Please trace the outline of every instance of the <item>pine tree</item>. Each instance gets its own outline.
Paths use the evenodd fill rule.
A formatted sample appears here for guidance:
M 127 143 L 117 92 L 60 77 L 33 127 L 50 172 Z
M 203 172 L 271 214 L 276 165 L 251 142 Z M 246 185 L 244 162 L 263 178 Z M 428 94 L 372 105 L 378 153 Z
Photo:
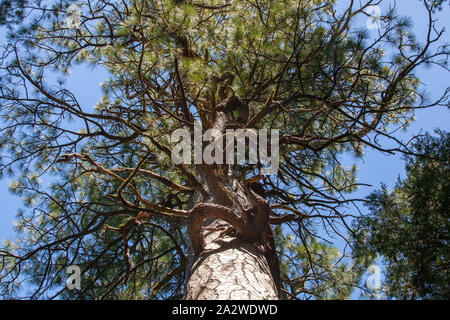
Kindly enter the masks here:
M 399 180 L 392 192 L 385 186 L 369 195 L 367 204 L 370 210 L 370 215 L 359 218 L 356 222 L 358 231 L 355 238 L 356 255 L 360 257 L 367 257 L 379 255 L 386 261 L 386 279 L 384 289 L 387 297 L 401 299 L 450 299 L 450 293 L 448 287 L 450 257 L 448 247 L 448 242 L 450 238 L 450 224 L 448 211 L 449 205 L 449 172 L 450 138 L 448 133 L 439 131 L 436 136 L 426 134 L 416 141 L 414 148 L 416 155 L 405 156 L 407 177 Z
M 415 40 L 409 20 L 389 11 L 381 19 L 381 29 L 373 33 L 355 27 L 356 21 L 374 1 L 368 1 L 359 8 L 355 3 L 339 14 L 334 1 L 247 1 L 241 0 L 187 1 L 139 0 L 117 1 L 86 1 L 79 5 L 63 0 L 53 3 L 30 1 L 18 6 L 20 20 L 9 21 L 9 42 L 2 48 L 0 91 L 2 173 L 16 176 L 10 190 L 23 197 L 28 208 L 18 213 L 16 228 L 21 237 L 0 249 L 0 288 L 3 295 L 37 298 L 107 299 L 213 299 L 346 298 L 362 274 L 362 264 L 346 260 L 341 252 L 327 243 L 325 236 L 347 238 L 351 216 L 342 210 L 353 202 L 345 195 L 357 188 L 356 169 L 341 166 L 340 156 L 350 153 L 362 158 L 366 146 L 383 152 L 408 151 L 408 146 L 389 134 L 393 128 L 405 127 L 411 120 L 415 109 L 442 104 L 448 94 L 431 104 L 422 98 L 419 79 L 414 76 L 415 68 L 425 64 L 446 65 L 447 51 L 433 16 L 433 5 L 424 1 L 424 13 L 429 19 L 428 39 Z M 180 128 L 192 133 L 198 121 L 204 130 L 213 129 L 225 135 L 227 129 L 279 130 L 279 169 L 274 175 L 264 174 L 265 163 L 205 164 L 174 163 L 170 135 Z M 51 80 L 55 74 L 67 74 L 76 63 L 107 69 L 110 79 L 102 84 L 104 94 L 94 110 L 82 104 L 68 88 Z M 68 290 L 65 285 L 66 268 L 77 264 L 82 270 L 81 290 Z M 392 140 L 394 147 L 379 144 L 380 136 Z M 20 291 L 22 283 L 31 280 L 25 293 Z M 40 179 L 51 182 L 47 188 Z

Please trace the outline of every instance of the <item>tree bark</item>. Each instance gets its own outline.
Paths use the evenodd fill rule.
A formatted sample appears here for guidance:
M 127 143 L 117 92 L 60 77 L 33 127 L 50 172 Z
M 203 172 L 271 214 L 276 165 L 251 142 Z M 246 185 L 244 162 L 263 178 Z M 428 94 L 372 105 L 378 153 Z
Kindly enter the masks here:
M 263 254 L 258 247 L 253 244 L 230 240 L 228 242 L 225 240 L 221 247 L 199 257 L 191 266 L 190 272 L 190 277 L 186 285 L 185 299 L 192 300 L 274 300 L 279 298 L 275 282 L 271 274 L 270 268 Z
M 197 169 L 200 182 L 204 188 L 203 192 L 196 192 L 191 199 L 191 208 L 188 219 L 188 231 L 190 242 L 186 273 L 185 292 L 185 299 L 195 300 L 218 299 L 222 300 L 251 299 L 259 300 L 280 299 L 282 295 L 279 266 L 273 234 L 269 222 L 270 206 L 257 189 L 253 190 L 237 167 L 222 165 L 200 165 Z M 213 127 L 223 132 L 227 125 L 227 118 L 224 112 L 218 112 Z
M 194 300 L 234 300 L 238 299 L 247 300 L 270 300 L 282 298 L 279 264 L 273 234 L 267 218 L 270 210 L 266 201 L 249 190 L 257 204 L 248 210 L 248 216 L 243 219 L 244 212 L 238 215 L 234 206 L 228 207 L 212 203 L 202 202 L 202 196 L 198 196 L 197 205 L 193 206 L 188 221 L 188 230 L 190 245 L 187 262 L 185 290 L 185 299 Z M 236 187 L 234 196 L 242 195 L 242 189 Z M 249 206 L 243 202 L 242 206 Z

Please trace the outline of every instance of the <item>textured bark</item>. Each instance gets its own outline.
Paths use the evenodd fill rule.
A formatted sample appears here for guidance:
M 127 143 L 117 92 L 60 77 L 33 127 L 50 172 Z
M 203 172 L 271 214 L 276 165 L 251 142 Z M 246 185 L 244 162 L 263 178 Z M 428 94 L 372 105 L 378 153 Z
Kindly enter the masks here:
M 191 200 L 191 208 L 188 219 L 188 231 L 190 242 L 190 248 L 187 261 L 185 299 L 221 299 L 225 300 L 234 299 L 279 299 L 281 290 L 279 263 L 276 253 L 274 239 L 269 222 L 270 206 L 258 190 L 251 188 L 251 181 L 246 181 L 239 169 L 232 166 L 212 165 L 202 165 L 197 168 L 197 173 L 204 192 L 196 192 Z M 227 115 L 223 112 L 218 112 L 213 127 L 223 132 L 227 126 Z
M 187 282 L 185 299 L 200 300 L 210 300 L 214 299 L 227 300 L 234 300 L 238 299 L 247 300 L 266 300 L 270 299 L 274 300 L 279 298 L 274 280 L 272 278 L 270 269 L 264 256 L 256 245 L 231 240 L 227 243 L 224 243 L 220 249 L 204 255 L 197 259 L 192 266 L 192 272 L 189 281 Z
M 186 274 L 186 284 L 185 299 L 259 299 L 279 299 L 281 290 L 279 263 L 276 253 L 274 239 L 268 218 L 270 210 L 268 203 L 249 189 L 251 196 L 247 198 L 244 189 L 237 181 L 230 178 L 236 188 L 232 188 L 233 196 L 242 200 L 241 206 L 244 207 L 244 212 L 239 212 L 235 206 L 227 207 L 219 204 L 207 202 L 200 194 L 194 201 L 198 205 L 193 205 L 188 222 L 188 230 L 190 242 Z M 211 197 L 207 201 L 216 200 Z M 247 199 L 253 197 L 253 202 Z

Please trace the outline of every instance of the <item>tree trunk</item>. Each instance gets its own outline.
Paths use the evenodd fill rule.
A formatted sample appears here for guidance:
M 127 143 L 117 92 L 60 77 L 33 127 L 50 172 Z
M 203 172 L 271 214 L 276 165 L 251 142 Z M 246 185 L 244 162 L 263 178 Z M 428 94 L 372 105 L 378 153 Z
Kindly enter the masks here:
M 250 243 L 244 243 L 230 237 L 226 237 L 221 239 L 220 244 L 214 243 L 207 244 L 205 248 L 205 253 L 192 260 L 188 267 L 187 273 L 190 275 L 186 285 L 185 299 L 192 300 L 270 300 L 279 299 L 277 286 L 272 276 L 270 268 L 266 258 L 261 250 L 260 246 Z M 216 235 L 211 234 L 206 237 L 212 240 Z
M 264 199 L 263 188 L 252 188 L 252 183 L 260 179 L 245 180 L 243 172 L 239 171 L 239 166 L 214 164 L 210 165 L 201 164 L 197 169 L 199 180 L 203 187 L 203 191 L 197 191 L 191 199 L 191 208 L 188 219 L 188 233 L 191 246 L 189 250 L 186 273 L 185 294 L 185 299 L 279 299 L 282 295 L 279 266 L 273 234 L 269 222 L 270 212 L 270 204 Z M 223 112 L 218 112 L 213 127 L 223 134 L 227 126 L 227 115 Z

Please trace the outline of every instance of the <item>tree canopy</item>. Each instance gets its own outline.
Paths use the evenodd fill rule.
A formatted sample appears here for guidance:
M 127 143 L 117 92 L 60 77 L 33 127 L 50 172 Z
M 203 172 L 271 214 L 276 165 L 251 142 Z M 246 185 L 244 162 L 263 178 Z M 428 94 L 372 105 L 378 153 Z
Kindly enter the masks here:
M 381 29 L 372 33 L 355 26 L 356 21 L 374 1 L 366 1 L 359 7 L 353 0 L 345 11 L 337 12 L 335 1 L 246 1 L 242 0 L 188 1 L 133 0 L 125 1 L 91 0 L 74 5 L 72 1 L 9 1 L 11 6 L 8 38 L 1 51 L 0 112 L 3 121 L 0 142 L 2 149 L 1 173 L 17 178 L 10 188 L 12 192 L 23 197 L 28 208 L 18 211 L 16 228 L 20 233 L 19 239 L 8 243 L 0 250 L 0 292 L 7 296 L 22 295 L 33 298 L 121 299 L 132 298 L 178 298 L 182 296 L 188 243 L 186 225 L 190 210 L 189 201 L 194 192 L 204 192 L 196 165 L 174 164 L 171 160 L 170 134 L 179 127 L 193 131 L 195 121 L 200 121 L 204 129 L 211 128 L 218 113 L 227 113 L 231 128 L 280 129 L 280 165 L 276 175 L 261 175 L 262 164 L 241 163 L 237 165 L 243 181 L 253 185 L 271 206 L 270 222 L 273 226 L 280 260 L 281 278 L 288 297 L 346 298 L 364 270 L 360 265 L 343 259 L 344 254 L 328 244 L 326 237 L 341 237 L 347 242 L 351 214 L 344 214 L 343 208 L 353 204 L 346 194 L 357 188 L 356 167 L 346 168 L 339 157 L 349 153 L 361 158 L 366 147 L 385 152 L 411 152 L 409 145 L 395 138 L 395 130 L 406 126 L 412 120 L 415 109 L 441 105 L 446 102 L 448 90 L 436 101 L 428 101 L 414 72 L 419 65 L 447 66 L 448 51 L 433 15 L 434 4 L 424 0 L 424 15 L 428 21 L 427 39 L 416 39 L 411 32 L 411 21 L 390 10 L 381 17 Z M 104 95 L 95 107 L 83 105 L 55 74 L 68 76 L 70 70 L 76 63 L 107 69 L 110 78 L 102 84 Z M 235 204 L 237 200 L 222 183 L 226 176 L 221 167 L 213 172 L 206 165 L 202 169 L 217 188 L 215 195 Z M 82 290 L 65 289 L 65 269 L 71 265 L 83 266 Z M 27 293 L 19 291 L 23 282 L 29 283 Z M 13 15 L 15 3 L 19 5 L 20 14 Z
M 425 135 L 416 142 L 414 147 L 420 156 L 405 156 L 407 177 L 399 180 L 394 190 L 390 191 L 384 186 L 379 190 L 372 193 L 368 198 L 369 202 L 370 215 L 360 218 L 358 222 L 359 231 L 355 241 L 358 254 L 374 256 L 380 254 L 386 263 L 386 281 L 384 290 L 388 296 L 400 299 L 446 299 L 450 298 L 448 285 L 449 281 L 449 265 L 450 259 L 448 245 L 450 239 L 449 198 L 449 165 L 450 145 L 449 134 L 445 132 L 438 132 L 438 136 Z

